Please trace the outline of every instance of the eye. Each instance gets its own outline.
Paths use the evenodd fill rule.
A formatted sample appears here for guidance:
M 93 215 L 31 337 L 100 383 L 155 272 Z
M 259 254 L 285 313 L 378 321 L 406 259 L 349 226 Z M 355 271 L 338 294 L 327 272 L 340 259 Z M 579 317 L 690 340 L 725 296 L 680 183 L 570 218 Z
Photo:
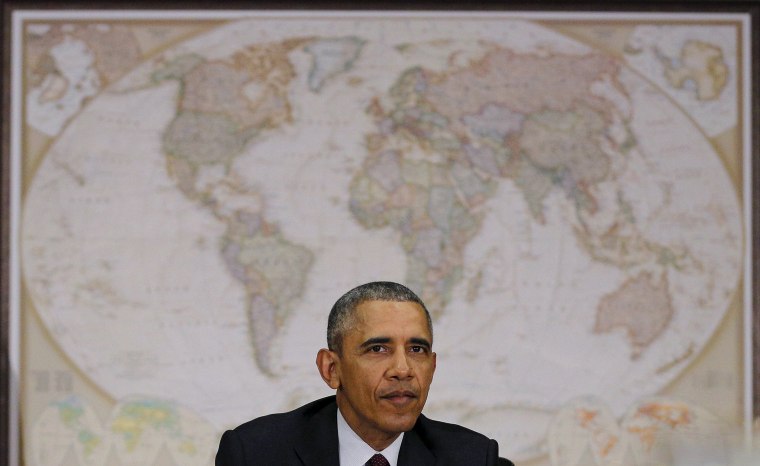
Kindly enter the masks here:
M 422 353 L 426 352 L 426 348 L 423 346 L 419 345 L 415 345 L 410 347 L 410 351 L 414 353 Z
M 383 352 L 386 349 L 381 345 L 374 345 L 369 347 L 369 351 L 375 353 Z

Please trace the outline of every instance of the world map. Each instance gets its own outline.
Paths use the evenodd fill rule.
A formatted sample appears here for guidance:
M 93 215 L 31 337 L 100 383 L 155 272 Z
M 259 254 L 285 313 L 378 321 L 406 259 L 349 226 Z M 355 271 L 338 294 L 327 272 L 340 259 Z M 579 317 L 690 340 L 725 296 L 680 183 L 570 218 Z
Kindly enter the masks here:
M 256 416 L 290 409 L 330 392 L 317 377 L 313 356 L 323 346 L 327 312 L 342 292 L 365 281 L 387 279 L 405 283 L 422 296 L 433 316 L 438 367 L 425 413 L 431 417 L 464 424 L 499 440 L 502 455 L 518 460 L 556 452 L 546 430 L 571 400 L 590 396 L 615 419 L 674 380 L 706 345 L 738 291 L 743 242 L 738 191 L 707 136 L 725 130 L 725 121 L 699 120 L 665 93 L 732 110 L 723 95 L 735 95 L 732 52 L 700 29 L 694 38 L 680 28 L 677 51 L 656 49 L 636 30 L 622 57 L 603 52 L 529 20 L 463 20 L 454 38 L 445 19 L 408 23 L 370 20 L 258 19 L 227 22 L 169 46 L 146 60 L 138 54 L 138 41 L 125 26 L 39 26 L 29 29 L 31 68 L 27 123 L 53 139 L 25 194 L 22 229 L 22 273 L 34 306 L 56 344 L 93 383 L 119 402 L 110 421 L 101 424 L 81 399 L 67 399 L 48 406 L 35 425 L 38 464 L 57 464 L 66 452 L 51 447 L 53 438 L 76 439 L 80 464 L 101 464 L 112 445 L 123 464 L 148 464 L 163 444 L 180 464 L 191 464 L 183 452 L 205 452 L 197 464 L 205 464 L 221 431 Z M 162 435 L 140 435 L 148 427 Z M 561 433 L 579 425 L 563 423 Z

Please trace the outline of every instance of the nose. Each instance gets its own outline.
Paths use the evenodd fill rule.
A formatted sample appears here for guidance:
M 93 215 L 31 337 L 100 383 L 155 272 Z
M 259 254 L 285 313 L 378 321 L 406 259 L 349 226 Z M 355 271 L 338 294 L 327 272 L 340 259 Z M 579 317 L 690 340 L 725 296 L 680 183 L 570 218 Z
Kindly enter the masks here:
M 413 377 L 413 368 L 409 363 L 408 356 L 405 350 L 397 351 L 391 361 L 391 366 L 388 372 L 389 377 L 399 379 L 407 379 Z

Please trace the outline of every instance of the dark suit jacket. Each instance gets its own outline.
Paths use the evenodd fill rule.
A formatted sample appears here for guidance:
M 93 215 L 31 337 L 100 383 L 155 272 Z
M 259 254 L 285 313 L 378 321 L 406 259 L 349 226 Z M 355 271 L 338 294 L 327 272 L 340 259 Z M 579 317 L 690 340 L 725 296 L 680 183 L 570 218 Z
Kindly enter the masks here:
M 274 414 L 255 419 L 223 434 L 216 457 L 216 466 L 255 466 L 262 465 L 285 466 L 339 466 L 339 454 L 335 396 L 315 401 L 288 413 Z M 498 447 L 497 442 L 461 426 L 431 420 L 421 415 L 412 430 L 405 433 L 399 453 L 398 466 L 492 466 L 511 465 L 508 461 L 498 458 Z

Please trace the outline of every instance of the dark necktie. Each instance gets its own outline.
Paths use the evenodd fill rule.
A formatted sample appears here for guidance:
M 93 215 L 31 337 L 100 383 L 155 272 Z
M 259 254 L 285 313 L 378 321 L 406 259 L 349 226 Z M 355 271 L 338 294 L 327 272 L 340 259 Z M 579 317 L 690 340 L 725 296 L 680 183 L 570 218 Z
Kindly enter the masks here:
M 388 461 L 383 455 L 379 454 L 375 454 L 374 456 L 367 461 L 366 466 L 390 466 L 389 462 Z

